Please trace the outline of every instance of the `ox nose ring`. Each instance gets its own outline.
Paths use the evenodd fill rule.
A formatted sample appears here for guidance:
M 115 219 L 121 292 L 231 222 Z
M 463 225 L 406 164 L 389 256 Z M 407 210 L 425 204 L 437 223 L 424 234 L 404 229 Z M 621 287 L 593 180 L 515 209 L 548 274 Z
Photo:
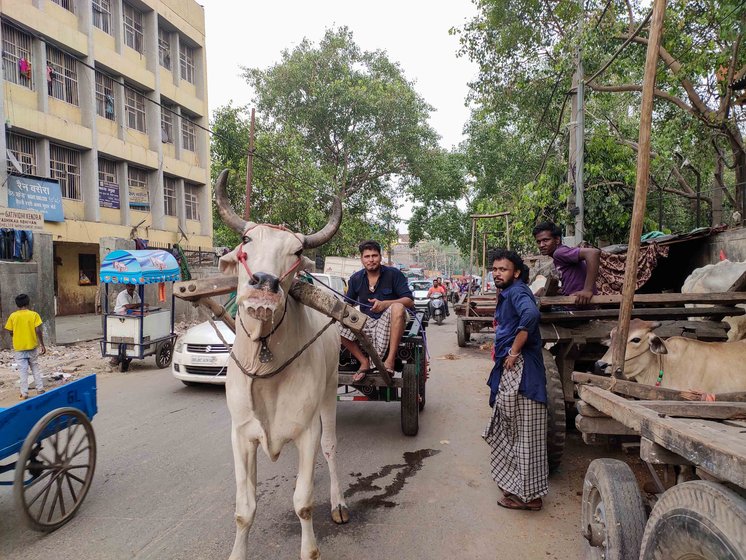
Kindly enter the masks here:
M 601 375 L 606 373 L 606 370 L 609 364 L 601 360 L 599 360 L 595 362 L 594 367 L 594 372 L 595 374 L 599 374 Z

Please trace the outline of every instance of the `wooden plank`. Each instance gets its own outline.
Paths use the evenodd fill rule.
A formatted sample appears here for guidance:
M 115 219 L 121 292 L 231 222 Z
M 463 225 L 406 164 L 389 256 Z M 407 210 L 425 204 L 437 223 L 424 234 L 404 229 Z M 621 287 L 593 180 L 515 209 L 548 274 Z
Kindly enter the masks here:
M 605 389 L 613 388 L 613 392 L 645 400 L 657 400 L 682 401 L 687 400 L 684 396 L 688 394 L 687 392 L 641 384 L 636 382 L 611 378 L 582 372 L 573 372 L 572 377 L 574 382 L 580 385 L 592 385 Z M 742 392 L 722 393 L 716 395 L 716 402 L 746 402 L 746 393 Z
M 575 404 L 577 410 L 580 415 L 587 417 L 595 417 L 608 418 L 609 416 L 593 407 L 586 402 L 582 400 L 577 400 Z
M 746 403 L 718 402 L 688 401 L 660 401 L 656 402 L 643 403 L 645 407 L 656 412 L 672 417 L 697 418 L 719 420 L 741 420 L 746 419 Z
M 540 323 L 541 338 L 546 342 L 554 342 L 583 340 L 587 343 L 597 343 L 609 339 L 611 329 L 616 326 L 616 321 L 590 321 L 575 325 L 566 325 L 551 323 Z M 729 327 L 728 323 L 709 321 L 695 321 L 679 320 L 677 321 L 662 321 L 660 326 L 654 331 L 663 338 L 668 338 L 672 336 L 692 336 L 698 340 L 711 341 L 726 341 Z
M 611 418 L 595 417 L 586 417 L 582 415 L 577 415 L 575 419 L 576 428 L 582 433 L 588 433 L 610 435 L 637 435 L 636 431 L 627 427 L 623 424 Z
M 238 276 L 215 275 L 211 277 L 185 281 L 175 282 L 173 288 L 174 296 L 187 301 L 196 301 L 204 297 L 228 294 L 237 290 Z
M 700 303 L 730 305 L 746 303 L 746 292 L 734 290 L 733 286 L 737 288 L 743 284 L 742 289 L 746 288 L 746 273 L 741 277 L 727 292 L 715 293 L 670 293 L 636 294 L 633 301 L 635 304 L 660 305 L 678 304 L 679 305 Z M 556 296 L 539 298 L 539 304 L 541 308 L 557 305 L 575 305 L 575 298 L 571 296 Z M 621 305 L 622 295 L 597 295 L 592 297 L 590 305 Z
M 692 462 L 717 478 L 729 481 L 741 487 L 746 487 L 746 440 L 742 429 L 729 426 L 725 424 L 706 420 L 671 418 L 641 418 L 641 435 Z
M 641 438 L 639 454 L 641 459 L 651 464 L 674 465 L 692 465 L 691 462 L 644 437 Z
M 639 405 L 637 401 L 630 400 L 597 387 L 585 386 L 578 386 L 580 398 L 585 401 L 598 410 L 604 413 L 639 434 L 640 425 L 640 421 L 643 416 L 647 416 L 657 417 L 657 414 Z
M 660 319 L 668 319 L 684 317 L 714 317 L 737 316 L 746 314 L 746 309 L 735 307 L 712 306 L 714 307 L 678 308 L 636 308 L 632 310 L 632 317 L 651 320 Z M 615 309 L 583 309 L 581 310 L 571 310 L 559 312 L 545 312 L 541 314 L 541 322 L 560 322 L 584 320 L 614 318 L 619 312 Z
M 609 441 L 609 435 L 590 433 L 581 433 L 582 438 L 583 442 L 587 445 L 596 446 L 608 445 Z

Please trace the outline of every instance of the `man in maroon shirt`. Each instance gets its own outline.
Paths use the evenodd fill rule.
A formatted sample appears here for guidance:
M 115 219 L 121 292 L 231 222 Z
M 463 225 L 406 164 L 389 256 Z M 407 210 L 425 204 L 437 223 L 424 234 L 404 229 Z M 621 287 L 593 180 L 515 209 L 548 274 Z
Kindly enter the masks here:
M 562 244 L 561 231 L 553 222 L 541 222 L 532 230 L 541 254 L 551 256 L 555 266 L 559 271 L 562 282 L 561 291 L 564 296 L 575 296 L 577 305 L 587 305 L 590 301 L 592 296 L 598 293 L 595 285 L 599 269 L 600 259 L 600 250 L 588 247 L 569 247 Z

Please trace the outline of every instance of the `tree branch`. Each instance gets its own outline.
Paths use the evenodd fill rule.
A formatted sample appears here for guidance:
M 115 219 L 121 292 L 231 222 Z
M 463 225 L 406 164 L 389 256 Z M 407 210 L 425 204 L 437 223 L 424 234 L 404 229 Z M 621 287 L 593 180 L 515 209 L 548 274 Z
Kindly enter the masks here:
M 728 111 L 730 107 L 730 99 L 733 91 L 732 88 L 733 80 L 735 69 L 735 65 L 738 58 L 738 53 L 743 36 L 741 31 L 734 42 L 731 52 L 731 60 L 728 69 L 727 76 L 725 79 L 725 86 L 726 90 L 720 101 L 720 106 L 717 113 L 721 119 L 726 119 L 728 115 Z
M 642 86 L 634 84 L 606 85 L 601 85 L 594 82 L 586 84 L 591 90 L 602 92 L 642 92 Z M 654 90 L 655 96 L 670 102 L 676 105 L 693 116 L 703 119 L 704 115 L 699 114 L 695 109 L 690 106 L 685 102 L 677 97 L 657 88 Z

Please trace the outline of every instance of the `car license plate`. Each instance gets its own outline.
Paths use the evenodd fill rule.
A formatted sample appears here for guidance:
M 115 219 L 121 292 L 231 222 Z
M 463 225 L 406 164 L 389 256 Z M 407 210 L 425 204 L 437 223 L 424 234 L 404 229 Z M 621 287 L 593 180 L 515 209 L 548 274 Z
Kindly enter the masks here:
M 217 361 L 217 356 L 192 356 L 191 360 L 192 364 L 215 364 Z

